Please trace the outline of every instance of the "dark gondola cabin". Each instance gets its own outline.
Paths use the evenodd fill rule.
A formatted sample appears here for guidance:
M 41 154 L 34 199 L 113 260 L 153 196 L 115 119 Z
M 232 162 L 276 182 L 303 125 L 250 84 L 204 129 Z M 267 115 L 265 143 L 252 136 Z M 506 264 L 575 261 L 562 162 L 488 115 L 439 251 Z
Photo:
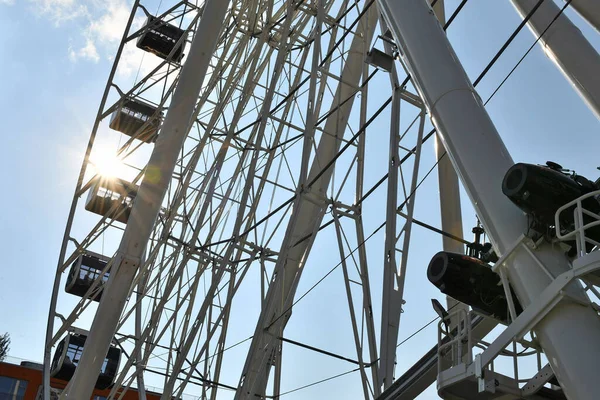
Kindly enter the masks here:
M 142 32 L 137 41 L 137 47 L 144 50 L 152 53 L 166 60 L 168 56 L 173 50 L 172 61 L 180 62 L 184 54 L 183 53 L 185 42 L 184 38 L 178 45 L 177 43 L 184 34 L 184 30 L 176 26 L 163 21 L 159 18 L 149 15 L 142 29 Z
M 394 63 L 394 58 L 391 56 L 375 48 L 367 53 L 366 62 L 371 65 L 384 70 L 391 73 Z
M 73 375 L 76 367 L 81 357 L 86 339 L 86 335 L 75 333 L 69 333 L 58 345 L 51 364 L 50 370 L 50 374 L 52 378 L 69 381 Z M 120 362 L 121 350 L 111 344 L 103 364 L 95 386 L 98 389 L 106 389 L 112 385 Z
M 76 296 L 83 297 L 95 282 L 98 277 L 102 276 L 100 281 L 89 296 L 89 298 L 95 301 L 99 301 L 101 297 L 104 285 L 108 281 L 109 275 L 108 271 L 103 274 L 101 273 L 111 259 L 98 254 L 90 252 L 86 252 L 78 257 L 71 266 L 65 286 L 65 291 Z
M 111 129 L 118 131 L 147 143 L 155 142 L 160 124 L 162 113 L 156 113 L 157 108 L 140 100 L 126 99 L 119 103 L 117 109 L 112 113 L 109 125 Z
M 85 209 L 94 213 L 111 218 L 123 223 L 127 223 L 135 197 L 137 193 L 138 187 L 132 183 L 116 178 L 100 177 L 92 186 L 89 191 L 88 197 L 85 205 Z

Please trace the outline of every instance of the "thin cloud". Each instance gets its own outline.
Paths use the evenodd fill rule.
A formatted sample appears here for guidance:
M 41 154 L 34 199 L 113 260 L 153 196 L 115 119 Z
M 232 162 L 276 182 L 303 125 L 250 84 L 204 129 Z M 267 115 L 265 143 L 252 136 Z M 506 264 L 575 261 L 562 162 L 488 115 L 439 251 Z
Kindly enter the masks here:
M 89 11 L 86 3 L 92 3 L 88 1 L 68 0 L 28 0 L 34 13 L 40 17 L 45 17 L 57 26 L 59 26 L 64 23 L 70 21 L 89 16 Z
M 69 58 L 72 62 L 76 62 L 80 59 L 89 60 L 94 62 L 98 62 L 100 60 L 100 56 L 98 52 L 94 42 L 87 38 L 86 45 L 78 49 L 74 49 L 71 45 L 69 48 Z
M 71 62 L 85 61 L 98 62 L 103 60 L 112 61 L 115 53 L 121 40 L 131 12 L 131 5 L 125 0 L 28 0 L 33 13 L 39 17 L 48 19 L 56 26 L 73 25 L 76 29 L 76 35 L 70 38 L 66 53 Z M 128 44 L 122 54 L 118 73 L 123 76 L 129 76 L 138 70 L 143 56 L 139 50 L 135 51 Z M 134 28 L 140 28 L 144 21 L 144 17 L 138 17 L 134 19 Z M 0 0 L 2 3 L 15 1 L 13 0 Z M 150 66 L 148 70 L 154 67 Z

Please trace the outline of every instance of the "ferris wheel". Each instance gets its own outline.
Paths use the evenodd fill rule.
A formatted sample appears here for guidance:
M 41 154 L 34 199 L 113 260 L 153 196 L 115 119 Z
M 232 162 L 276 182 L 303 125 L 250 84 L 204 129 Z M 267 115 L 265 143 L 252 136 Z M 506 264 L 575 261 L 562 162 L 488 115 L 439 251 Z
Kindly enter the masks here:
M 118 399 L 134 388 L 143 400 L 158 392 L 162 399 L 183 398 L 191 392 L 199 398 L 278 398 L 306 389 L 298 375 L 318 383 L 332 379 L 343 379 L 344 390 L 358 398 L 398 398 L 400 372 L 395 369 L 400 328 L 408 335 L 420 326 L 401 326 L 410 251 L 420 246 L 414 239 L 416 226 L 443 237 L 445 254 L 431 261 L 429 280 L 457 299 L 435 307 L 441 317 L 439 347 L 426 362 L 430 371 L 444 368 L 444 357 L 459 363 L 465 359 L 462 343 L 480 340 L 498 323 L 514 326 L 530 307 L 523 302 L 529 287 L 508 266 L 492 270 L 490 265 L 521 254 L 505 236 L 521 226 L 506 222 L 488 207 L 492 194 L 501 193 L 502 187 L 482 189 L 477 178 L 465 173 L 474 161 L 465 159 L 461 139 L 439 139 L 435 129 L 456 132 L 469 117 L 453 117 L 453 112 L 487 116 L 475 91 L 477 107 L 462 109 L 431 101 L 448 81 L 447 93 L 471 87 L 459 61 L 438 65 L 428 52 L 444 55 L 449 47 L 443 33 L 466 5 L 463 0 L 446 18 L 443 1 L 424 2 L 297 0 L 264 1 L 231 0 L 139 2 L 135 1 L 118 49 L 89 140 L 66 227 L 51 299 L 44 362 L 45 398 L 49 398 L 51 378 L 70 381 L 62 396 L 71 399 L 88 398 L 94 388 L 106 391 L 108 398 Z M 465 244 L 469 259 L 463 270 L 489 270 L 489 293 L 499 293 L 491 302 L 434 282 L 438 264 L 464 265 L 448 253 L 465 255 Z M 529 23 L 540 39 L 559 24 L 571 23 L 553 2 L 514 0 L 524 19 L 518 30 Z M 561 57 L 562 43 L 556 40 L 550 50 L 590 106 L 600 115 L 600 87 L 586 72 Z M 493 243 L 480 240 L 485 231 L 477 226 L 475 242 L 464 240 L 456 167 L 470 196 L 481 200 L 474 207 Z M 440 185 L 442 227 L 433 227 L 415 216 L 421 185 Z M 536 340 L 512 340 L 497 351 L 512 345 L 513 355 L 562 355 L 565 350 L 532 343 L 547 334 L 527 324 Z M 572 1 L 592 24 L 597 23 L 594 4 Z M 134 53 L 140 61 L 135 79 L 120 73 Z M 583 36 L 568 40 L 587 55 Z M 548 164 L 543 173 L 564 175 L 562 168 Z M 473 394 L 481 391 L 482 374 L 474 375 Z M 421 34 L 432 35 L 426 46 L 416 45 Z M 464 77 L 466 86 L 456 89 L 450 85 Z M 423 144 L 437 141 L 437 155 Z M 598 190 L 593 186 L 568 201 Z M 421 371 L 401 382 L 427 375 Z M 429 176 L 437 168 L 439 183 Z M 430 258 L 419 261 L 424 272 Z M 583 185 L 571 175 L 569 184 Z M 523 166 L 522 174 L 538 171 Z M 504 146 L 496 133 L 494 145 Z M 586 293 L 597 294 L 592 283 Z M 472 117 L 485 125 L 489 119 Z

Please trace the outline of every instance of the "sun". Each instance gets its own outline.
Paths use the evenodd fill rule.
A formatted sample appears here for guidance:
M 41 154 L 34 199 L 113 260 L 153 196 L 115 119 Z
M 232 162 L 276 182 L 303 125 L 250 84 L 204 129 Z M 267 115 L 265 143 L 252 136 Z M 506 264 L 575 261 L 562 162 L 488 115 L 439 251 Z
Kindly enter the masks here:
M 126 167 L 122 160 L 111 150 L 102 148 L 94 149 L 94 150 L 90 156 L 90 163 L 93 168 L 95 173 L 108 178 L 112 178 L 121 177 L 125 173 Z

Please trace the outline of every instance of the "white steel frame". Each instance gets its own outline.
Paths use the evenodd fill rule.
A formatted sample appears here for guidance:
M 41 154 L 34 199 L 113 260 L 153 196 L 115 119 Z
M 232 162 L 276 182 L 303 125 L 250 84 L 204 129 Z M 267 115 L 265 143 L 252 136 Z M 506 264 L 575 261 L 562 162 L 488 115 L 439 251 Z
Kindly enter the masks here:
M 526 216 L 501 193 L 501 183 L 505 173 L 513 163 L 485 109 L 456 56 L 432 10 L 423 2 L 381 0 L 380 6 L 401 51 L 402 56 L 425 103 L 466 190 L 497 252 L 502 255 L 510 250 L 512 242 L 527 229 Z M 595 370 L 600 354 L 600 345 L 589 342 L 600 333 L 600 322 L 594 309 L 569 302 L 562 302 L 560 307 L 555 307 L 534 330 L 567 396 L 580 399 L 592 399 L 597 395 L 591 384 L 595 378 L 590 371 Z M 537 248 L 535 256 L 529 251 L 513 253 L 507 273 L 508 278 L 521 302 L 526 308 L 552 283 L 545 271 L 550 270 L 553 277 L 569 270 L 569 263 L 562 251 L 545 242 Z M 588 299 L 581 287 L 574 283 L 567 288 L 573 298 Z M 422 37 L 429 38 L 429 46 L 422 46 Z M 568 338 L 582 338 L 578 345 Z
M 546 0 L 539 7 L 529 20 L 528 25 L 535 38 L 540 38 L 540 44 L 550 60 L 552 60 L 595 115 L 600 119 L 600 82 L 597 78 L 596 72 L 600 67 L 600 55 L 582 33 L 554 2 Z M 536 5 L 537 0 L 511 0 L 514 6 L 524 19 Z M 600 14 L 600 6 L 596 5 L 592 6 L 584 6 L 585 8 L 596 9 Z
M 572 7 L 591 25 L 598 31 L 600 32 L 600 5 L 593 0 L 572 0 L 571 3 Z
M 148 167 L 140 169 L 133 183 L 141 183 L 142 198 L 154 171 L 168 171 L 168 167 L 153 167 L 153 159 L 164 153 L 165 142 L 174 150 L 180 146 L 166 135 L 173 120 L 181 126 L 172 129 L 187 137 L 180 152 L 170 162 L 174 170 L 162 176 L 166 199 L 160 203 L 158 189 L 153 204 L 157 219 L 140 217 L 138 201 L 130 218 L 143 223 L 150 238 L 146 247 L 142 235 L 132 234 L 135 222 L 126 225 L 122 242 L 137 250 L 118 252 L 103 272 L 111 271 L 111 280 L 95 319 L 114 321 L 100 330 L 93 324 L 79 372 L 62 395 L 68 398 L 86 397 L 93 385 L 89 355 L 102 352 L 104 339 L 115 337 L 126 352 L 110 398 L 120 398 L 133 383 L 145 397 L 145 373 L 160 374 L 150 366 L 158 350 L 166 350 L 163 397 L 181 396 L 188 382 L 202 386 L 205 397 L 216 398 L 218 391 L 236 389 L 219 381 L 232 300 L 252 265 L 261 264 L 263 306 L 266 311 L 284 275 L 288 303 L 274 310 L 276 334 L 264 335 L 259 329 L 253 340 L 266 340 L 275 350 L 273 358 L 251 361 L 249 365 L 275 365 L 273 395 L 280 393 L 281 361 L 284 324 L 290 316 L 277 314 L 290 306 L 300 275 L 278 274 L 278 265 L 291 267 L 289 260 L 306 261 L 316 233 L 332 224 L 337 240 L 364 398 L 379 396 L 379 360 L 366 250 L 361 204 L 387 179 L 387 175 L 365 193 L 364 186 L 365 135 L 368 127 L 392 101 L 391 97 L 374 112 L 367 109 L 369 79 L 382 72 L 363 63 L 379 18 L 371 1 L 362 10 L 344 0 L 331 17 L 333 2 L 320 1 L 313 6 L 287 0 L 276 8 L 269 2 L 243 3 L 234 1 L 228 15 L 237 15 L 236 35 L 226 23 L 197 102 L 195 94 L 187 97 L 188 116 L 173 118 L 181 86 L 194 93 L 183 71 L 199 66 L 194 60 L 194 44 L 183 68 L 167 59 L 126 91 L 115 81 L 120 53 L 141 33 L 132 31 L 132 20 L 140 11 L 149 14 L 139 3 L 135 4 L 96 120 L 68 222 L 55 283 L 49 321 L 45 363 L 49 365 L 52 346 L 93 307 L 89 297 L 98 281 L 67 315 L 58 311 L 61 277 L 75 257 L 98 244 L 105 234 L 122 229 L 112 218 L 103 218 L 82 238 L 76 239 L 71 227 L 77 212 L 77 201 L 99 178 L 88 174 L 89 159 L 99 127 L 125 97 L 135 96 L 159 107 L 157 112 L 170 107 Z M 400 87 L 395 70 L 389 79 L 394 88 L 394 121 L 398 121 L 402 101 L 420 117 L 403 133 L 392 127 L 394 141 L 406 156 L 395 159 L 394 172 L 405 161 L 413 160 L 408 181 L 394 173 L 396 190 L 402 190 L 409 211 L 414 205 L 424 120 L 423 106 L 417 96 Z M 171 22 L 191 13 L 187 37 L 190 42 L 203 28 L 203 19 L 215 23 L 210 6 L 179 2 L 160 15 Z M 293 185 L 276 181 L 282 170 L 290 169 L 285 153 L 303 137 L 299 176 Z M 268 243 L 284 222 L 290 227 L 278 252 L 249 239 L 256 236 L 257 227 L 277 217 L 276 226 L 262 232 Z M 272 193 L 267 217 L 258 214 L 260 195 L 269 188 L 294 195 L 274 210 Z M 354 99 L 360 97 L 360 129 L 349 139 L 344 138 Z M 306 228 L 279 214 L 290 209 L 315 213 L 315 217 L 300 218 L 309 223 Z M 117 151 L 126 160 L 144 147 L 131 137 Z M 256 383 L 251 391 L 266 393 L 267 371 L 243 380 Z M 221 172 L 232 158 L 230 151 L 238 152 L 239 161 L 226 180 Z M 307 105 L 302 126 L 297 123 L 294 114 L 303 95 Z M 340 196 L 355 175 L 354 204 Z M 336 168 L 337 160 L 345 150 L 354 154 L 350 164 Z M 258 102 L 252 110 L 260 117 L 247 125 L 247 105 Z M 265 146 L 270 125 L 277 123 L 272 147 Z M 201 301 L 200 285 L 210 272 L 209 286 Z M 403 239 L 403 267 L 408 256 L 408 239 Z M 325 210 L 331 209 L 333 218 L 322 225 Z M 276 21 L 271 29 L 257 29 L 268 20 Z M 412 220 L 403 223 L 408 238 Z M 384 47 L 391 57 L 393 48 L 384 40 Z M 361 294 L 358 298 L 351 288 L 359 284 Z M 355 227 L 349 230 L 342 221 L 349 219 Z M 326 98 L 331 100 L 330 111 L 324 112 Z M 327 96 L 331 82 L 339 88 Z M 299 52 L 300 57 L 291 61 L 291 51 Z M 321 72 L 306 77 L 306 70 Z M 339 76 L 331 67 L 339 64 Z M 134 331 L 126 330 L 130 320 Z M 289 38 L 287 44 L 276 36 Z M 280 84 L 288 80 L 288 89 Z
M 150 13 L 136 0 L 106 86 L 79 177 L 61 249 L 51 301 L 45 350 L 44 397 L 49 400 L 49 370 L 52 347 L 79 322 L 95 313 L 90 298 L 98 280 L 78 302 L 65 302 L 59 291 L 63 274 L 82 252 L 96 250 L 107 234 L 121 243 L 104 272 L 110 271 L 110 280 L 94 318 L 80 367 L 63 396 L 76 399 L 90 397 L 99 363 L 92 355 L 102 353 L 114 337 L 125 353 L 110 398 L 119 399 L 133 384 L 144 399 L 147 374 L 164 377 L 163 399 L 181 398 L 188 383 L 202 388 L 202 398 L 215 399 L 222 390 L 236 391 L 235 398 L 280 398 L 285 342 L 355 363 L 364 399 L 375 398 L 392 383 L 417 187 L 419 183 L 422 145 L 427 111 L 441 134 L 448 156 L 439 153 L 441 198 L 453 200 L 442 205 L 443 229 L 461 238 L 458 190 L 449 160 L 453 161 L 498 252 L 505 253 L 526 224 L 521 215 L 500 193 L 499 178 L 512 163 L 506 150 L 498 160 L 496 149 L 505 149 L 432 14 L 422 1 L 366 1 L 362 4 L 348 0 L 230 1 L 210 0 L 206 2 L 179 1 L 159 15 L 185 29 L 188 54 L 181 66 L 168 57 L 134 83 L 118 81 L 117 71 L 123 51 L 142 33 L 131 28 L 136 17 Z M 82 235 L 73 223 L 81 215 L 78 200 L 99 179 L 88 168 L 96 137 L 102 134 L 103 121 L 129 96 L 155 105 L 158 113 L 168 109 L 153 150 L 132 137 L 120 144 L 116 153 L 137 171 L 132 183 L 141 185 L 128 223 L 123 229 L 115 219 L 103 217 Z M 284 329 L 291 317 L 298 286 L 317 235 L 330 226 L 337 243 L 356 361 L 286 338 Z M 232 345 L 228 332 L 234 300 L 253 270 L 260 272 L 260 313 L 253 336 Z M 365 188 L 366 133 L 389 105 L 391 110 L 385 133 L 390 135 L 386 174 L 372 186 Z M 372 301 L 366 242 L 385 225 L 381 338 L 376 340 L 377 303 Z M 423 99 L 406 87 L 409 77 L 400 83 L 404 72 L 396 63 L 387 77 L 391 90 L 382 99 L 369 93 L 370 83 L 387 72 L 364 63 L 367 53 L 376 44 L 392 59 L 399 55 Z M 362 203 L 379 188 L 387 185 L 385 221 L 367 237 Z M 528 256 L 516 252 L 505 274 L 524 303 L 544 289 L 532 284 L 543 272 L 523 276 L 511 266 Z M 226 350 L 249 341 L 249 348 L 238 384 L 220 382 L 228 361 Z M 487 134 L 476 157 L 466 157 L 467 134 L 475 128 Z M 400 7 L 413 10 L 418 19 L 401 23 Z M 563 357 L 564 348 L 547 340 L 544 348 Z M 542 245 L 543 265 L 557 255 Z M 447 87 L 436 87 L 431 76 L 444 75 Z M 562 273 L 566 264 L 561 262 L 548 268 Z M 431 44 L 425 49 L 411 44 L 424 40 Z M 553 327 L 535 327 L 547 331 L 547 339 L 553 335 Z M 150 159 L 146 162 L 134 162 L 140 153 Z M 575 297 L 582 295 L 571 285 Z

